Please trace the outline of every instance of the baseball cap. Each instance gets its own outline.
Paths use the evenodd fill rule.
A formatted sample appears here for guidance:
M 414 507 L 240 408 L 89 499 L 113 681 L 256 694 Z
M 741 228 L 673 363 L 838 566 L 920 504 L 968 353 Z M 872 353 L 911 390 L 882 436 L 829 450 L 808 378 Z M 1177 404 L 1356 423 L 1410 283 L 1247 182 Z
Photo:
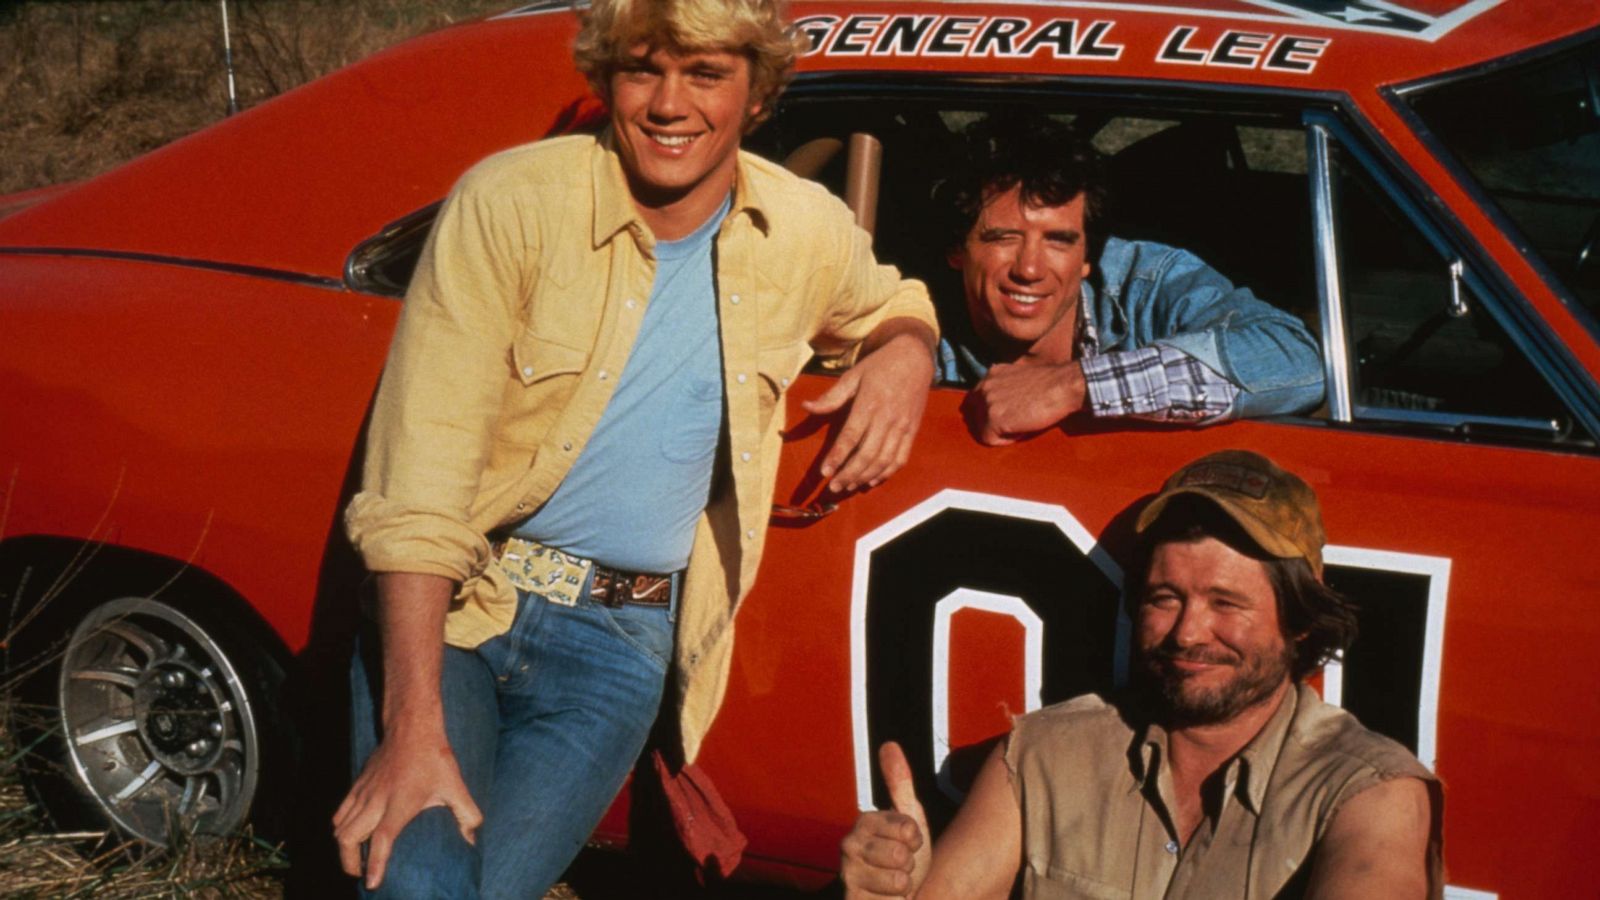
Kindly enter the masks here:
M 1189 494 L 1207 498 L 1235 521 L 1264 551 L 1279 558 L 1305 558 L 1319 579 L 1322 574 L 1322 549 L 1326 538 L 1317 496 L 1303 480 L 1259 454 L 1244 450 L 1225 450 L 1207 455 L 1186 465 L 1168 478 L 1158 496 L 1140 513 L 1135 530 L 1142 534 L 1158 519 L 1173 497 Z

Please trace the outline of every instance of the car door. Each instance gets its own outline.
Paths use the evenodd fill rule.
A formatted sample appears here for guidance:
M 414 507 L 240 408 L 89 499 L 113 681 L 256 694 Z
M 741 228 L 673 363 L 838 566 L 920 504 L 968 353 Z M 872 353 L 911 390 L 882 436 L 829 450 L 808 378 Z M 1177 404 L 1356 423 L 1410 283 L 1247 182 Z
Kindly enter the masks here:
M 1302 315 L 1323 340 L 1331 400 L 1314 414 L 1193 429 L 1076 420 L 1014 446 L 983 448 L 965 431 L 959 387 L 934 389 L 911 464 L 883 486 L 848 498 L 817 498 L 814 465 L 835 423 L 807 422 L 797 402 L 827 389 L 827 376 L 803 376 L 793 389 L 778 503 L 761 577 L 740 613 L 734 669 L 722 718 L 701 758 L 735 806 L 756 858 L 783 858 L 824 872 L 837 864 L 837 840 L 859 809 L 886 805 L 873 751 L 885 739 L 903 743 L 936 822 L 950 814 L 973 767 L 1014 714 L 1123 680 L 1128 666 L 1120 571 L 1137 509 L 1177 467 L 1212 450 L 1246 446 L 1306 478 L 1324 502 L 1330 583 L 1360 600 L 1362 635 L 1346 659 L 1318 679 L 1325 696 L 1411 747 L 1447 784 L 1444 823 L 1453 896 L 1550 896 L 1578 883 L 1579 836 L 1600 822 L 1600 811 L 1578 768 L 1600 747 L 1600 696 L 1574 687 L 1594 663 L 1600 628 L 1586 610 L 1599 585 L 1583 561 L 1600 514 L 1600 461 L 1594 456 L 1593 377 L 1551 372 L 1564 355 L 1472 241 L 1462 239 L 1402 178 L 1349 111 L 1318 104 L 1212 117 L 1144 110 L 1120 116 L 1099 98 L 1074 111 L 1109 153 L 1136 210 L 1118 222 L 1134 235 L 1192 246 L 1227 275 L 1245 272 L 1265 296 Z M 1193 164 L 1174 175 L 1163 159 Z

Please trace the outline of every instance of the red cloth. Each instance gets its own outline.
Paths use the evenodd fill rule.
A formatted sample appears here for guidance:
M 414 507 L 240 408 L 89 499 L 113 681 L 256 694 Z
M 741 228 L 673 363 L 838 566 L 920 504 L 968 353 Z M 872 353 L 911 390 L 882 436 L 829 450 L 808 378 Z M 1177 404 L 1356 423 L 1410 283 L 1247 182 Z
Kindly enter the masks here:
M 748 841 L 736 824 L 733 814 L 706 773 L 693 764 L 684 766 L 675 773 L 659 749 L 652 753 L 654 767 L 662 785 L 664 795 L 669 805 L 677 834 L 684 848 L 697 863 L 697 876 L 702 884 L 713 867 L 720 878 L 728 878 L 738 865 Z

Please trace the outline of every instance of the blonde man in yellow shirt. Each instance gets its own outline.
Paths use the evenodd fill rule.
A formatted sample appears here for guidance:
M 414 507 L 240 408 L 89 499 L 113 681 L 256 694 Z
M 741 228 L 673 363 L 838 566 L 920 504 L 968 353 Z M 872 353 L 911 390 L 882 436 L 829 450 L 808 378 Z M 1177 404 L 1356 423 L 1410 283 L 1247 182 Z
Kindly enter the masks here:
M 821 467 L 836 492 L 876 485 L 905 463 L 932 379 L 936 326 L 924 288 L 873 260 L 869 239 L 826 191 L 740 150 L 741 137 L 770 111 L 798 49 L 776 0 L 597 0 L 585 18 L 574 55 L 610 113 L 605 135 L 556 138 L 491 156 L 465 175 L 441 210 L 411 286 L 375 404 L 362 490 L 347 509 L 348 533 L 377 579 L 376 626 L 360 646 L 352 677 L 356 782 L 333 820 L 344 867 L 373 896 L 540 897 L 580 848 L 634 763 L 672 672 L 683 758 L 692 762 L 721 702 L 729 669 L 735 609 L 757 572 L 778 462 L 784 390 L 814 354 L 851 367 L 810 410 L 849 411 Z

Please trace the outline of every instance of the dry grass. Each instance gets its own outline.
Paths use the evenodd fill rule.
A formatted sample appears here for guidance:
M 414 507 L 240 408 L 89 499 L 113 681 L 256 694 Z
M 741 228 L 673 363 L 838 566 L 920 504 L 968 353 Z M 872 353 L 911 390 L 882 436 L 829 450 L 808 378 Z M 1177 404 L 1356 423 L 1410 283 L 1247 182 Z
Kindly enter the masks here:
M 87 178 L 222 118 L 227 110 L 219 4 L 213 0 L 54 0 L 0 0 L 0 194 Z M 405 38 L 465 18 L 512 7 L 512 0 L 229 0 L 240 106 L 248 107 Z
M 52 832 L 19 783 L 19 752 L 0 731 L 0 856 L 0 893 L 9 898 L 107 898 L 111 900 L 134 900 L 138 898 L 280 898 L 283 894 L 281 879 L 289 864 L 282 849 L 246 836 L 185 842 L 161 853 L 121 842 L 101 832 L 65 834 Z
M 20 784 L 16 749 L 0 728 L 0 895 L 11 900 L 144 900 L 148 898 L 230 898 L 234 900 L 282 900 L 290 861 L 283 849 L 246 835 L 187 842 L 163 852 L 132 844 L 122 844 L 102 832 L 66 834 L 52 832 Z M 637 887 L 597 887 L 584 892 L 604 900 L 636 895 Z M 544 900 L 583 900 L 577 889 L 565 883 L 553 886 Z

